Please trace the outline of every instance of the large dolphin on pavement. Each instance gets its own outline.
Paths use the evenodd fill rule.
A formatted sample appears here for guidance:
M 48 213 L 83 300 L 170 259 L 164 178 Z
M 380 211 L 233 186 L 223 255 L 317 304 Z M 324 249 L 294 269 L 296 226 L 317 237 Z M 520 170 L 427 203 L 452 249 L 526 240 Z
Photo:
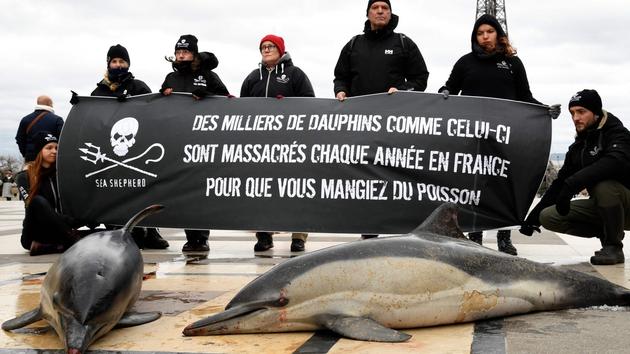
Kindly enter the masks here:
M 188 325 L 183 332 L 187 336 L 296 331 L 310 331 L 325 328 L 352 339 L 372 341 L 397 342 L 408 340 L 410 336 L 394 329 L 421 327 L 464 322 L 531 312 L 601 305 L 630 305 L 630 291 L 600 278 L 575 271 L 561 269 L 501 253 L 462 239 L 463 235 L 457 224 L 457 207 L 451 203 L 440 207 L 421 225 L 408 235 L 359 241 L 335 246 L 291 259 L 279 264 L 244 287 L 230 302 L 224 311 Z
M 63 343 L 67 353 L 77 354 L 84 353 L 92 342 L 107 333 L 113 328 L 133 326 L 153 321 L 161 316 L 160 312 L 140 313 L 132 313 L 128 312 L 139 296 L 143 278 L 143 261 L 141 253 L 130 234 L 131 229 L 145 217 L 162 209 L 161 205 L 153 205 L 136 214 L 122 229 L 95 233 L 87 236 L 79 241 L 61 255 L 48 271 L 41 289 L 41 298 L 39 307 L 3 323 L 1 329 L 10 330 L 20 328 L 43 319 L 52 326 Z

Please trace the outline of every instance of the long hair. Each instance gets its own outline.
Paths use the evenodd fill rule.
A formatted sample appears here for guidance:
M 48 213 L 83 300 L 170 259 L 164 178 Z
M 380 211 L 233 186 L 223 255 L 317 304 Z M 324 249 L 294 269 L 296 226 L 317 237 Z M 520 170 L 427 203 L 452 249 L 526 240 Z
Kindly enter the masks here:
M 42 179 L 45 168 L 43 165 L 43 156 L 41 150 L 37 155 L 35 159 L 27 164 L 27 173 L 29 182 L 29 186 L 28 197 L 26 201 L 27 206 L 37 194 L 41 186 Z M 54 170 L 56 167 L 56 162 L 49 167 Z
M 497 51 L 501 52 L 502 53 L 507 57 L 512 57 L 516 55 L 517 54 L 517 50 L 511 44 L 507 36 L 502 36 L 497 39 Z

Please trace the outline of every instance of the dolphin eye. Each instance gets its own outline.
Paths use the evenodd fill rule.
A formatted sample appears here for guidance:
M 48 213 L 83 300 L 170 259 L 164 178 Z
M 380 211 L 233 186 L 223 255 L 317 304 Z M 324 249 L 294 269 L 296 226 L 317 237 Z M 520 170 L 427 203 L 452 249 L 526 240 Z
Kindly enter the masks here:
M 277 306 L 286 306 L 289 302 L 289 300 L 285 297 L 283 296 L 278 299 L 276 303 Z

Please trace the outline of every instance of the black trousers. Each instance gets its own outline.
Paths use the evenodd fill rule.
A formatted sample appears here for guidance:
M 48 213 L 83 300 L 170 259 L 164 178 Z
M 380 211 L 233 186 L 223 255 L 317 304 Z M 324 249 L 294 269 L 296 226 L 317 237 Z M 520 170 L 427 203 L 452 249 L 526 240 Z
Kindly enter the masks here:
M 32 241 L 51 244 L 58 244 L 67 245 L 69 242 L 69 233 L 71 229 L 70 225 L 64 220 L 63 216 L 57 213 L 49 202 L 43 197 L 38 195 L 34 197 L 26 208 L 21 238 L 21 243 L 24 248 L 28 250 L 30 249 Z

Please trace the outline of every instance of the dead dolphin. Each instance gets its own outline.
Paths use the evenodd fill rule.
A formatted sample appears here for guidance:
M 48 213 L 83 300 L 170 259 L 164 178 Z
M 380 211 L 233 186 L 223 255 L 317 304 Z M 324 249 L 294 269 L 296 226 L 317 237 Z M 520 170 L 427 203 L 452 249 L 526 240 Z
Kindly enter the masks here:
M 43 319 L 52 326 L 63 343 L 67 353 L 83 353 L 92 342 L 109 332 L 112 328 L 133 326 L 153 321 L 161 316 L 160 312 L 140 313 L 132 313 L 128 312 L 139 296 L 143 278 L 143 258 L 129 231 L 145 217 L 162 209 L 162 205 L 152 205 L 132 217 L 122 229 L 95 233 L 85 237 L 63 253 L 48 271 L 41 288 L 41 298 L 39 307 L 3 323 L 2 330 L 11 330 L 20 328 Z
M 325 328 L 352 339 L 372 341 L 397 342 L 408 340 L 410 336 L 394 329 L 412 328 L 464 322 L 531 312 L 601 305 L 630 305 L 630 291 L 605 280 L 579 272 L 563 270 L 485 248 L 470 241 L 457 239 L 463 236 L 457 224 L 457 207 L 451 203 L 440 207 L 420 226 L 408 235 L 353 242 L 328 248 L 288 260 L 276 266 L 247 285 L 231 300 L 224 311 L 188 325 L 183 332 L 186 336 L 299 331 L 311 331 Z

